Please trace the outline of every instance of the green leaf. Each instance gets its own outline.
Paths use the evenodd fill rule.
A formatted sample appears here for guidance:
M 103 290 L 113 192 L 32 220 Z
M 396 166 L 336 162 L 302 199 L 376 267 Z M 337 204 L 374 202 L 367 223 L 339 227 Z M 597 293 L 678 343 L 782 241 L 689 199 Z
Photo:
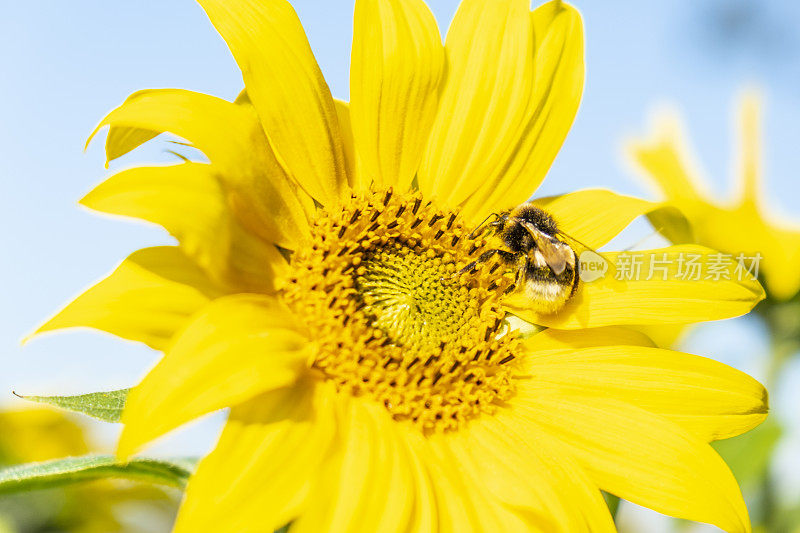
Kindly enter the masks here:
M 800 524 L 800 503 L 795 503 L 794 506 L 784 507 L 779 509 L 776 516 L 771 517 L 774 525 L 773 529 L 770 531 L 781 532 L 796 532 L 797 525 Z
M 135 458 L 127 462 L 122 462 L 114 456 L 106 455 L 89 455 L 14 466 L 0 470 L 0 494 L 7 494 L 25 491 L 51 488 L 69 484 L 108 478 L 124 479 L 174 487 L 183 490 L 193 469 L 193 459 L 168 460 Z
M 130 389 L 122 389 L 113 391 L 92 393 L 74 396 L 23 396 L 13 393 L 21 398 L 31 401 L 52 405 L 67 410 L 84 414 L 106 422 L 119 422 Z
M 773 418 L 769 418 L 756 428 L 744 434 L 728 439 L 711 443 L 712 445 L 727 463 L 739 484 L 744 489 L 760 483 L 768 467 L 775 446 L 781 437 L 783 430 Z
M 0 515 L 0 533 L 16 533 L 16 529 L 10 518 L 4 515 Z

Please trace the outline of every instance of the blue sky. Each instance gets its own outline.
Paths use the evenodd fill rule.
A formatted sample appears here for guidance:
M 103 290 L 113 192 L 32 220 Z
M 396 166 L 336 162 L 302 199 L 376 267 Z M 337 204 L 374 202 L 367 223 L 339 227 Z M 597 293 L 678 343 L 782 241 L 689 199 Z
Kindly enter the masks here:
M 189 0 L 127 2 L 90 0 L 67 2 L 52 1 L 4 3 L 0 26 L 0 277 L 0 366 L 0 405 L 12 405 L 11 388 L 27 393 L 69 393 L 129 386 L 155 362 L 157 356 L 145 348 L 95 333 L 74 332 L 44 337 L 20 348 L 19 339 L 65 302 L 112 269 L 127 254 L 140 247 L 172 241 L 156 227 L 98 217 L 78 207 L 75 202 L 105 175 L 101 141 L 82 151 L 84 141 L 100 118 L 136 89 L 177 86 L 233 99 L 242 86 L 241 77 L 226 47 L 196 4 Z M 575 2 L 584 14 L 587 39 L 587 81 L 584 100 L 575 125 L 540 192 L 548 195 L 585 187 L 608 187 L 631 195 L 647 192 L 621 161 L 622 140 L 643 131 L 653 105 L 670 101 L 682 109 L 709 182 L 722 194 L 729 186 L 733 134 L 730 109 L 741 86 L 758 84 L 767 96 L 765 162 L 768 197 L 777 211 L 800 215 L 798 187 L 800 108 L 800 32 L 800 5 L 793 2 L 732 0 L 633 2 L 611 1 Z M 353 1 L 294 1 L 319 62 L 335 97 L 347 99 Z M 759 373 L 758 354 L 766 348 L 759 325 L 738 321 L 711 327 L 709 333 L 691 340 L 698 349 Z M 110 170 L 134 163 L 166 160 L 161 146 L 143 148 Z M 443 34 L 458 4 L 453 0 L 430 0 Z

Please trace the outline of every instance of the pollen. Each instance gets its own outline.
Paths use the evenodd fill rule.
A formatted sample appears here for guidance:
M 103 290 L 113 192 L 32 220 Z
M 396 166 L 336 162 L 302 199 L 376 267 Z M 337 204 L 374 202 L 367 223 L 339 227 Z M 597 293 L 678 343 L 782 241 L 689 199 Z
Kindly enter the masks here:
M 285 299 L 294 312 L 305 321 L 318 349 L 310 365 L 324 379 L 333 381 L 340 392 L 373 399 L 383 405 L 396 420 L 406 420 L 426 431 L 454 429 L 483 412 L 492 412 L 496 405 L 514 395 L 513 376 L 519 343 L 513 334 L 508 334 L 500 302 L 514 277 L 496 273 L 498 266 L 490 261 L 473 270 L 461 271 L 486 249 L 486 241 L 466 239 L 468 232 L 457 213 L 445 211 L 417 196 L 393 194 L 391 190 L 352 197 L 334 213 L 322 211 L 313 223 L 311 244 L 293 254 L 291 261 L 292 273 L 285 289 Z

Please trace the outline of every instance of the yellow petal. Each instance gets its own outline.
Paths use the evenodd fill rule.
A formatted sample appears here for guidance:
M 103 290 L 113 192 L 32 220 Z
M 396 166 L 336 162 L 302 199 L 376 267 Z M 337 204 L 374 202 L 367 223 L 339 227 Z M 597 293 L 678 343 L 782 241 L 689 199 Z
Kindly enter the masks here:
M 309 236 L 308 219 L 313 212 L 313 206 L 307 196 L 296 188 L 286 175 L 270 150 L 257 117 L 251 106 L 235 104 L 212 96 L 176 89 L 138 91 L 103 119 L 92 135 L 107 124 L 112 128 L 136 128 L 158 132 L 168 132 L 188 140 L 206 155 L 229 196 L 234 212 L 250 230 L 265 239 L 293 250 Z
M 212 531 L 218 533 L 259 533 L 274 531 L 297 517 L 304 506 L 313 482 L 324 462 L 328 459 L 336 428 L 336 419 L 332 408 L 336 398 L 331 390 L 302 381 L 297 386 L 277 390 L 253 399 L 233 409 L 216 449 L 200 463 L 187 488 L 186 495 L 173 533 L 195 533 L 199 531 Z
M 160 134 L 161 132 L 146 129 L 122 127 L 111 127 L 108 132 L 105 146 L 106 156 L 106 168 L 109 168 L 107 163 L 124 155 Z
M 133 388 L 128 397 L 122 419 L 125 426 L 119 444 L 118 455 L 127 457 L 144 444 L 201 415 L 242 402 L 265 391 L 291 385 L 298 379 L 310 354 L 308 343 L 293 315 L 278 299 L 268 296 L 240 294 L 217 299 L 196 314 L 184 330 L 177 334 L 164 357 L 139 385 Z
M 695 228 L 682 209 L 689 210 L 686 212 L 692 212 L 693 204 L 685 204 L 678 202 L 663 202 L 661 208 L 657 209 L 648 213 L 647 217 L 651 225 L 669 241 L 674 244 L 689 244 L 698 243 L 695 234 Z
M 562 231 L 583 245 L 591 249 L 597 249 L 606 244 L 639 216 L 646 215 L 653 226 L 674 243 L 693 243 L 694 239 L 689 222 L 681 211 L 671 204 L 660 202 L 653 202 L 630 196 L 620 195 L 604 189 L 588 189 L 558 196 L 538 198 L 532 202 L 552 215 Z
M 484 183 L 498 184 L 502 178 L 516 179 L 520 176 L 510 176 L 507 168 L 520 151 L 517 145 L 527 126 L 532 110 L 529 101 L 534 91 L 534 48 L 532 22 L 527 1 L 487 2 L 483 0 L 463 0 L 459 7 L 446 37 L 447 73 L 438 111 L 419 173 L 419 187 L 427 197 L 436 197 L 445 204 L 459 206 Z
M 761 136 L 760 128 L 761 116 L 761 98 L 755 91 L 749 91 L 742 96 L 739 113 L 740 157 L 740 177 L 743 201 L 752 203 L 757 205 L 760 201 L 761 193 Z
M 638 504 L 671 516 L 713 524 L 730 533 L 750 532 L 747 510 L 733 475 L 723 461 L 708 444 L 687 432 L 674 422 L 630 404 L 596 396 L 562 393 L 554 389 L 542 387 L 533 393 L 520 394 L 512 400 L 513 408 L 519 408 L 517 415 L 561 440 L 563 452 L 575 457 L 601 489 Z
M 596 249 L 606 244 L 632 222 L 636 218 L 660 208 L 661 204 L 629 196 L 620 195 L 604 189 L 589 189 L 552 197 L 537 198 L 533 203 L 554 217 L 560 230 L 592 249 Z
M 713 242 L 724 241 L 727 248 L 739 252 L 760 251 L 764 256 L 763 266 L 767 287 L 772 297 L 781 300 L 789 299 L 800 290 L 800 276 L 796 273 L 800 265 L 800 228 L 776 222 L 762 201 L 763 173 L 761 158 L 762 133 L 761 128 L 763 103 L 761 96 L 755 89 L 742 94 L 739 111 L 740 160 L 739 168 L 741 187 L 741 200 L 737 209 L 716 211 L 718 220 L 709 220 L 711 226 L 705 228 L 704 237 L 710 240 L 716 238 Z
M 80 201 L 83 205 L 102 212 L 139 218 L 161 225 L 178 239 L 183 250 L 208 272 L 215 281 L 243 292 L 274 292 L 276 288 L 276 277 L 283 275 L 288 265 L 275 246 L 246 231 L 232 214 L 219 182 L 209 164 L 185 163 L 177 165 L 158 167 L 138 167 L 115 174 L 96 188 Z
M 271 145 L 286 170 L 306 192 L 324 205 L 332 206 L 346 193 L 347 179 L 340 131 L 333 98 L 313 55 L 298 17 L 289 3 L 284 0 L 198 0 L 211 21 L 228 45 L 242 72 L 248 94 L 259 116 Z
M 341 132 L 349 187 L 355 191 L 363 191 L 367 189 L 368 185 L 361 182 L 358 172 L 358 167 L 356 151 L 354 143 L 350 108 L 349 103 L 339 100 L 334 101 Z
M 768 409 L 767 392 L 761 384 L 747 375 L 724 364 L 703 357 L 650 347 L 624 346 L 603 346 L 563 350 L 546 354 L 534 352 L 524 359 L 526 372 L 534 376 L 537 383 L 553 384 L 566 393 L 584 393 L 626 402 L 669 418 L 697 437 L 709 441 L 732 437 L 754 428 L 766 418 Z M 586 337 L 575 332 L 562 332 L 561 337 Z
M 439 532 L 446 533 L 497 531 L 529 531 L 528 521 L 523 516 L 504 504 L 490 492 L 479 472 L 471 462 L 466 462 L 458 457 L 450 440 L 438 434 L 427 439 L 424 449 L 424 454 L 435 491 L 436 500 L 439 511 Z
M 496 181 L 491 180 L 480 183 L 481 189 L 470 197 L 464 208 L 466 215 L 481 218 L 487 213 L 503 210 L 523 202 L 529 198 L 543 180 L 569 132 L 581 100 L 585 75 L 583 29 L 580 13 L 571 6 L 559 0 L 553 0 L 535 10 L 532 14 L 536 46 L 533 94 L 527 100 L 526 124 L 514 147 L 515 153 L 504 164 L 503 172 Z
M 525 431 L 512 416 L 499 414 L 482 420 L 449 439 L 449 444 L 459 462 L 459 468 L 472 472 L 479 484 L 503 505 L 517 511 L 527 522 L 525 530 L 572 533 L 585 532 L 615 532 L 610 513 L 597 486 L 568 454 L 563 453 L 544 431 Z
M 692 329 L 692 325 L 682 324 L 669 324 L 665 325 L 655 325 L 629 326 L 646 336 L 653 341 L 656 347 L 664 348 L 668 349 L 678 347 L 687 334 Z
M 79 421 L 63 412 L 48 407 L 34 408 L 27 406 L 23 408 L 4 408 L 0 416 L 0 429 L 5 437 L 3 444 L 4 464 L 17 464 L 62 459 L 67 456 L 87 455 L 91 450 L 87 441 L 86 428 Z
M 456 465 L 452 464 L 453 458 L 448 455 L 443 463 L 435 454 L 438 448 L 440 456 L 449 450 L 436 445 L 423 435 L 409 433 L 409 439 L 425 466 L 425 477 L 430 483 L 432 502 L 436 508 L 436 526 L 430 529 L 422 529 L 431 533 L 453 533 L 482 531 L 478 516 L 479 512 L 477 507 L 473 505 L 475 497 L 483 490 L 479 486 L 473 493 L 463 485 Z M 497 528 L 497 521 L 493 524 Z
M 750 259 L 761 253 L 759 265 L 771 297 L 782 300 L 792 297 L 800 288 L 800 276 L 795 275 L 800 265 L 800 231 L 796 225 L 778 224 L 760 204 L 760 134 L 759 129 L 760 103 L 755 93 L 745 95 L 740 112 L 740 165 L 741 199 L 734 205 L 720 205 L 709 200 L 709 194 L 698 192 L 705 189 L 691 157 L 685 145 L 685 136 L 675 113 L 659 118 L 649 139 L 631 144 L 630 153 L 645 177 L 655 181 L 663 191 L 669 202 L 684 213 L 692 224 L 692 241 L 736 255 L 743 254 Z M 676 231 L 675 220 L 655 221 L 653 212 L 649 217 L 665 236 L 674 242 L 686 242 L 686 231 Z
M 641 141 L 629 142 L 627 149 L 633 162 L 642 170 L 642 174 L 650 180 L 664 195 L 668 200 L 678 202 L 678 207 L 686 210 L 688 206 L 692 206 L 690 214 L 694 214 L 695 204 L 702 201 L 706 189 L 699 166 L 690 152 L 685 141 L 686 135 L 679 116 L 672 110 L 662 110 L 653 119 L 649 137 Z
M 728 251 L 735 258 L 742 254 L 746 265 L 757 265 L 759 272 L 763 273 L 771 297 L 779 299 L 787 299 L 795 295 L 800 287 L 800 276 L 797 272 L 800 267 L 800 228 L 772 222 L 767 214 L 761 212 L 751 200 L 746 200 L 740 205 L 733 208 L 721 208 L 714 206 L 706 206 L 703 218 L 697 217 L 694 221 L 698 241 L 710 246 Z M 760 260 L 753 260 L 759 256 Z
M 408 531 L 416 496 L 411 490 L 413 483 L 410 470 L 410 463 L 401 442 L 396 422 L 390 418 L 382 406 L 348 398 L 342 400 L 342 415 L 337 427 L 340 439 L 338 447 L 341 452 L 337 460 L 329 461 L 322 470 L 309 500 L 314 502 L 291 527 L 298 533 L 371 531 L 386 533 Z
M 246 89 L 242 89 L 237 96 L 234 101 L 235 104 L 242 105 L 252 105 L 252 101 L 251 101 Z
M 132 254 L 110 275 L 86 291 L 38 329 L 34 334 L 65 328 L 88 327 L 108 332 L 123 338 L 140 342 L 158 350 L 163 350 L 176 332 L 183 327 L 192 315 L 213 299 L 224 294 L 223 290 L 212 282 L 204 271 L 177 247 L 165 246 L 138 250 Z
M 591 328 L 613 325 L 680 324 L 735 317 L 747 313 L 765 296 L 760 284 L 744 271 L 736 272 L 737 263 L 734 258 L 720 256 L 717 252 L 700 246 L 684 245 L 661 249 L 601 254 L 611 265 L 604 277 L 587 283 L 581 282 L 576 293 L 560 311 L 550 314 L 536 313 L 525 308 L 525 298 L 516 295 L 506 301 L 511 312 L 533 323 L 561 329 Z M 727 280 L 721 275 L 717 280 L 712 270 L 716 264 L 723 265 Z M 689 264 L 695 259 L 694 265 L 699 265 L 699 271 Z
M 524 340 L 524 346 L 529 358 L 533 358 L 553 352 L 567 351 L 600 346 L 642 346 L 653 347 L 654 345 L 651 339 L 639 331 L 625 327 L 605 327 L 601 328 L 572 330 L 546 329 Z
M 498 527 L 498 521 L 494 517 L 482 518 L 486 513 L 486 503 L 480 500 L 484 490 L 480 486 L 472 487 L 465 483 L 453 458 L 449 453 L 449 449 L 437 446 L 435 442 L 425 442 L 427 463 L 434 491 L 434 495 L 438 511 L 438 529 L 432 530 L 444 533 L 458 533 L 466 531 L 472 532 L 485 531 L 492 527 Z
M 422 0 L 356 0 L 350 82 L 353 132 L 364 175 L 370 177 L 378 187 L 392 187 L 400 191 L 407 191 L 417 171 L 437 108 L 439 83 L 444 69 L 444 51 L 436 22 L 431 12 Z
M 772 297 L 779 300 L 788 300 L 797 294 L 800 289 L 800 251 L 800 229 L 769 226 L 768 231 L 772 232 L 773 238 L 767 240 L 764 246 L 763 261 L 766 283 Z
M 426 448 L 424 442 L 426 438 L 413 427 L 408 431 L 404 432 L 404 437 L 401 444 L 404 448 L 405 454 L 410 465 L 409 469 L 412 476 L 413 486 L 409 489 L 415 494 L 415 503 L 412 516 L 408 526 L 409 531 L 417 531 L 425 533 L 433 533 L 437 531 L 444 531 L 444 528 L 436 529 L 440 523 L 438 518 L 440 513 L 439 507 L 435 498 L 435 492 L 432 480 L 426 467 L 427 457 L 423 452 Z

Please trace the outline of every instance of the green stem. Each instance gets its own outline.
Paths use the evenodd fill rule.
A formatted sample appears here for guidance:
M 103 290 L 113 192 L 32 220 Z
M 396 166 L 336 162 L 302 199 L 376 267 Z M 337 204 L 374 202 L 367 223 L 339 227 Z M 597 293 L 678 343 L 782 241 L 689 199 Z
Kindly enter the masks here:
M 772 392 L 779 380 L 784 367 L 794 353 L 800 349 L 800 303 L 793 301 L 777 303 L 768 298 L 757 310 L 765 321 L 769 331 L 771 348 L 764 383 L 768 391 Z M 779 502 L 775 493 L 774 480 L 772 473 L 772 456 L 765 470 L 760 484 L 761 508 L 761 523 L 767 532 L 776 531 Z

